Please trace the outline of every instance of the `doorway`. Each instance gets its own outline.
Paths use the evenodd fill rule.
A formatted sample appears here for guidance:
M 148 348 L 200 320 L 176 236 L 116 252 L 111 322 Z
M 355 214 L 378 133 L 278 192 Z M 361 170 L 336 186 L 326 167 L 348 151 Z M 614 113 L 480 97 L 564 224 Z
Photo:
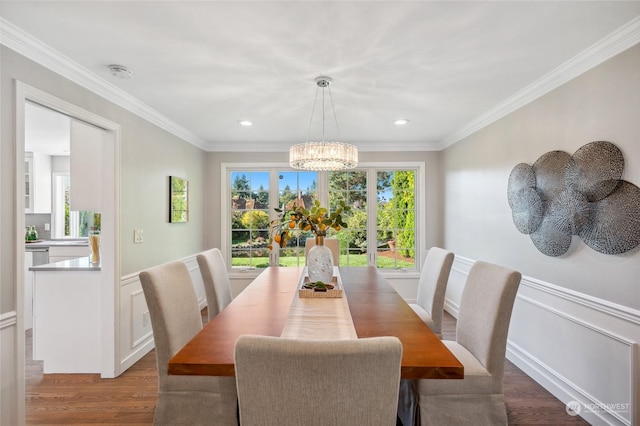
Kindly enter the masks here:
M 25 265 L 24 247 L 25 235 L 25 145 L 25 109 L 28 101 L 103 130 L 105 135 L 101 147 L 101 183 L 102 209 L 101 220 L 102 224 L 100 306 L 102 317 L 100 329 L 95 331 L 101 335 L 101 376 L 106 378 L 115 377 L 120 374 L 118 354 L 119 308 L 119 259 L 117 255 L 119 244 L 119 176 L 120 128 L 118 124 L 17 80 L 15 94 L 16 128 L 15 149 L 16 178 L 15 215 L 15 250 L 16 256 L 15 275 L 16 279 L 17 337 L 15 352 L 18 368 L 18 421 L 24 424 L 25 414 L 25 291 L 24 285 Z

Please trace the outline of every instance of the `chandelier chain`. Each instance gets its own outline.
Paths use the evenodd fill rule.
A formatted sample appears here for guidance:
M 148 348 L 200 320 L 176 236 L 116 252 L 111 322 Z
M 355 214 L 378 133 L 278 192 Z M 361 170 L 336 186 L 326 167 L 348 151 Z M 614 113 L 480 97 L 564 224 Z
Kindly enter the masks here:
M 337 138 L 338 141 L 342 140 L 340 130 L 338 123 L 337 116 L 335 112 L 335 108 L 334 106 L 333 99 L 330 87 L 328 86 L 327 88 L 329 92 L 329 95 L 332 109 L 337 132 L 338 140 Z
M 312 111 L 309 123 L 307 136 L 307 140 L 310 140 L 311 128 L 317 102 L 319 87 L 317 87 L 316 90 Z

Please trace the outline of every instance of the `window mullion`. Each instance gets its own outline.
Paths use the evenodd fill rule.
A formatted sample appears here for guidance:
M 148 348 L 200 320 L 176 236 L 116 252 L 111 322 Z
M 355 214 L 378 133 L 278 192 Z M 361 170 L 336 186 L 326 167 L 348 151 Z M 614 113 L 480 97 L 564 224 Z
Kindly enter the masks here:
M 277 214 L 274 208 L 279 208 L 279 198 L 278 175 L 278 169 L 273 168 L 269 170 L 269 200 L 270 198 L 269 207 L 269 214 L 270 222 L 277 218 Z M 269 262 L 269 266 L 278 266 L 279 262 L 279 250 L 275 249 L 270 251 Z
M 376 266 L 377 246 L 377 180 L 376 169 L 372 168 L 367 170 L 367 251 L 367 261 L 369 266 Z

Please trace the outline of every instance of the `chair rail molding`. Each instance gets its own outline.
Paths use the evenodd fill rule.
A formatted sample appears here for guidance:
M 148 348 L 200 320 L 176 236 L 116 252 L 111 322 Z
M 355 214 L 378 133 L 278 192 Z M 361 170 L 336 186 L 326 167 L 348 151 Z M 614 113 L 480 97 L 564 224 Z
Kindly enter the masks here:
M 17 324 L 17 312 L 15 311 L 11 311 L 4 313 L 0 314 L 0 330 L 3 329 L 10 327 L 15 327 Z
M 635 425 L 640 421 L 640 350 L 637 343 L 640 339 L 640 311 L 527 276 L 523 276 L 514 307 L 507 345 L 507 358 L 563 402 L 575 402 L 580 404 L 582 417 L 594 425 Z M 469 270 L 474 260 L 456 255 L 447 291 L 446 309 L 456 317 L 461 293 Z

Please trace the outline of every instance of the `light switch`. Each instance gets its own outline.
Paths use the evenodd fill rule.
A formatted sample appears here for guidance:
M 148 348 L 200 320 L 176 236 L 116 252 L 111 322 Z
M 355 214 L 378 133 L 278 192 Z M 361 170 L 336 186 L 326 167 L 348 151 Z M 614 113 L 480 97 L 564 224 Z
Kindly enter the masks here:
M 143 243 L 143 230 L 139 228 L 135 228 L 134 231 L 134 243 Z

